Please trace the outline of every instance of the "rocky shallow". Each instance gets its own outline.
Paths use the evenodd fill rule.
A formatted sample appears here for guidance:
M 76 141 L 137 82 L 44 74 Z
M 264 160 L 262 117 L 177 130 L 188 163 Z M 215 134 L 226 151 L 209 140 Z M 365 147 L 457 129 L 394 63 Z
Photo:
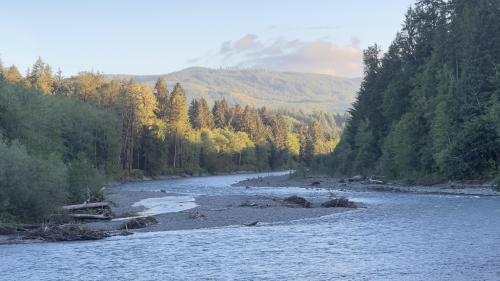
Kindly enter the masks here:
M 252 178 L 234 184 L 234 186 L 253 187 L 291 187 L 314 188 L 319 188 L 344 191 L 357 191 L 361 192 L 366 191 L 399 192 L 442 194 L 470 195 L 483 196 L 500 196 L 500 192 L 493 189 L 491 184 L 451 183 L 428 186 L 412 185 L 408 185 L 396 183 L 386 183 L 381 181 L 365 179 L 361 177 L 353 177 L 353 180 L 328 177 L 324 176 L 315 176 L 304 178 L 292 178 L 288 175 L 281 175 L 275 176 Z
M 298 204 L 291 203 L 283 198 L 254 195 L 227 195 L 223 196 L 198 196 L 195 201 L 198 206 L 194 208 L 178 212 L 173 212 L 154 215 L 158 223 L 148 225 L 143 228 L 134 229 L 133 231 L 146 232 L 159 231 L 180 230 L 242 225 L 266 223 L 286 221 L 322 216 L 346 211 L 350 208 L 328 208 L 320 205 L 328 200 L 312 201 L 308 207 Z M 123 228 L 124 220 L 113 220 L 113 221 L 86 223 L 86 227 L 95 230 L 111 231 Z M 117 206 L 114 212 L 121 211 L 124 213 L 116 213 L 116 215 L 134 215 L 129 211 L 133 209 L 123 206 L 121 202 L 116 201 L 121 195 L 117 197 L 110 196 L 114 201 Z M 131 192 L 136 200 L 141 200 L 141 197 L 150 198 L 151 192 L 144 193 L 140 192 Z M 141 210 L 133 208 L 134 211 L 140 212 Z M 156 194 L 156 196 L 166 196 L 163 194 Z M 127 198 L 128 203 L 131 198 Z

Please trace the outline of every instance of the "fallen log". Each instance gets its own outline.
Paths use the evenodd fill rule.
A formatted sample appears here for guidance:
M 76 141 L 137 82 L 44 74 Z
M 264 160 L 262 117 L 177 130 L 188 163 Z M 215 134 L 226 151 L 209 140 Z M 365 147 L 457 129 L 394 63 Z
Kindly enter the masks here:
M 112 218 L 109 216 L 97 214 L 69 214 L 70 217 L 77 219 L 94 219 L 105 220 L 109 220 Z
M 369 178 L 368 183 L 373 184 L 384 184 L 385 182 L 381 180 L 371 179 L 370 180 Z
M 85 203 L 81 204 L 69 205 L 63 206 L 63 209 L 66 210 L 70 211 L 71 210 L 78 210 L 83 209 L 94 208 L 109 207 L 109 203 L 107 202 L 96 202 L 94 203 Z
M 350 178 L 348 178 L 348 182 L 357 182 L 361 181 L 365 179 L 365 177 L 360 175 L 355 175 L 357 176 L 354 176 Z

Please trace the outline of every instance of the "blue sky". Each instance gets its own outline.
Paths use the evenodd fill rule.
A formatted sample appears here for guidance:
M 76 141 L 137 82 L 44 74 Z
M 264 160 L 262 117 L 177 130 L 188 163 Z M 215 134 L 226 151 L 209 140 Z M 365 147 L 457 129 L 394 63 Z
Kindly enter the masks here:
M 172 72 L 191 66 L 257 68 L 264 68 L 272 70 L 310 72 L 352 77 L 361 75 L 361 49 L 375 42 L 386 48 L 400 28 L 406 11 L 414 0 L 343 0 L 302 0 L 204 1 L 200 0 L 166 1 L 93 1 L 25 1 L 4 1 L 0 14 L 0 57 L 6 66 L 14 64 L 23 72 L 40 56 L 55 69 L 60 68 L 66 76 L 85 70 L 129 74 L 156 74 Z

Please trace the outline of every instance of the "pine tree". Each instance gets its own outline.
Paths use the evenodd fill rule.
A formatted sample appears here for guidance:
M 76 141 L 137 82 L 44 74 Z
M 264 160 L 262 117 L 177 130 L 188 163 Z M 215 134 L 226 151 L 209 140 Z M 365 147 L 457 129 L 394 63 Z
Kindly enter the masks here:
M 8 81 L 13 83 L 22 82 L 23 78 L 17 67 L 13 66 L 12 66 L 8 68 L 8 69 L 5 73 L 5 79 Z
M 43 60 L 39 57 L 35 63 L 30 73 L 28 74 L 27 79 L 30 84 L 32 88 L 39 90 L 45 94 L 49 95 L 53 94 L 53 87 L 52 74 L 51 67 L 43 62 Z
M 199 100 L 195 99 L 192 100 L 189 110 L 189 116 L 191 124 L 194 129 L 199 129 L 206 128 L 210 129 L 214 128 L 214 121 L 212 116 L 212 112 L 211 112 L 207 102 L 204 98 L 200 98 Z
M 70 96 L 71 94 L 71 88 L 67 80 L 63 77 L 62 73 L 63 72 L 59 69 L 53 79 L 52 84 L 53 94 L 59 96 Z
M 168 113 L 168 123 L 169 129 L 173 137 L 173 149 L 172 165 L 174 169 L 182 166 L 181 160 L 179 156 L 182 155 L 183 143 L 185 137 L 190 127 L 189 124 L 188 108 L 187 103 L 187 98 L 182 87 L 180 83 L 177 83 L 174 88 L 170 96 L 170 109 Z
M 224 99 L 222 100 L 215 101 L 212 111 L 214 122 L 216 128 L 226 128 L 229 126 L 230 122 L 231 114 L 227 103 Z
M 167 118 L 170 99 L 166 80 L 162 77 L 159 77 L 155 85 L 154 89 L 154 93 L 158 101 L 158 108 L 157 117 L 163 119 Z

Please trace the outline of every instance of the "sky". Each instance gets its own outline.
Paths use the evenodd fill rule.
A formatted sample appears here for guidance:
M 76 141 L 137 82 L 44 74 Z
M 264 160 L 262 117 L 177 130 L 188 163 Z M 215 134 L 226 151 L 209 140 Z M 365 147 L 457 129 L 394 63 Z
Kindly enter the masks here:
M 375 42 L 385 49 L 389 45 L 400 28 L 406 11 L 414 1 L 410 0 L 244 0 L 221 0 L 133 1 L 129 0 L 31 1 L 4 1 L 0 13 L 0 58 L 5 66 L 16 65 L 23 73 L 40 57 L 55 70 L 60 69 L 67 76 L 83 71 L 94 71 L 117 74 L 160 74 L 172 72 L 195 66 L 218 68 L 257 68 L 282 71 L 319 73 L 347 77 L 359 77 L 362 73 L 362 50 Z

